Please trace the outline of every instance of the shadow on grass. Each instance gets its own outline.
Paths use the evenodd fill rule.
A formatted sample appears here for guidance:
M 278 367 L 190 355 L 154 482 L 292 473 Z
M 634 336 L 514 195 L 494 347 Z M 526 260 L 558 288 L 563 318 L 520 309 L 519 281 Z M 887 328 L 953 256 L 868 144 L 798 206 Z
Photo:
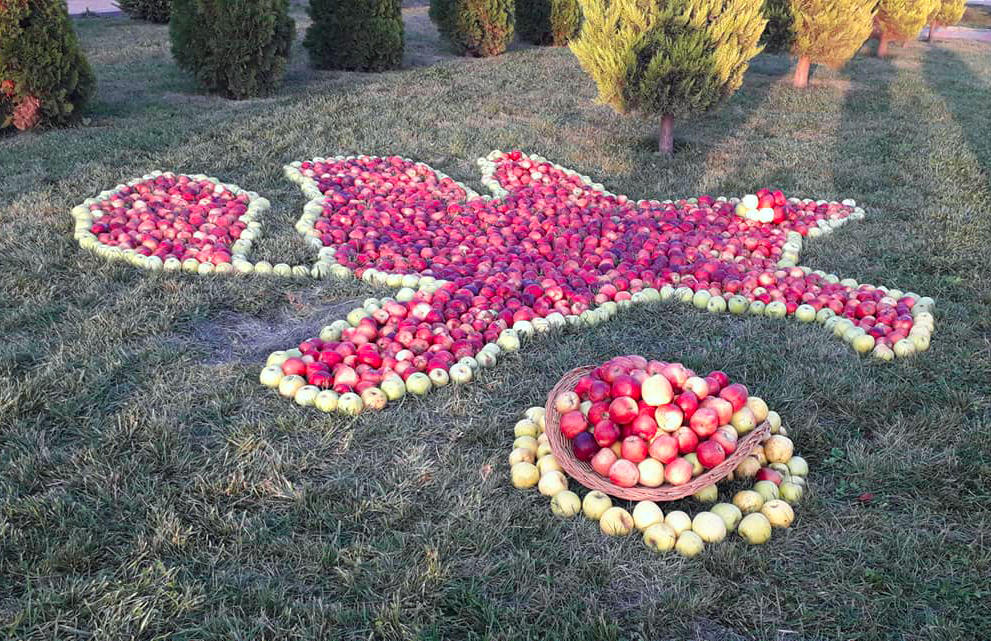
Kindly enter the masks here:
M 883 126 L 873 126 L 872 123 L 880 124 L 886 121 L 892 109 L 892 84 L 897 74 L 895 67 L 888 61 L 874 61 L 868 76 L 864 77 L 862 68 L 848 70 L 845 74 L 851 83 L 844 97 L 838 128 L 835 133 L 831 160 L 835 193 L 846 195 L 872 193 L 883 190 L 883 184 L 888 179 L 886 175 L 871 171 L 860 163 L 850 162 L 850 158 L 860 158 L 866 149 L 876 157 L 887 158 L 899 154 L 897 147 L 900 141 L 891 135 L 891 131 Z
M 930 46 L 923 59 L 923 71 L 927 82 L 931 89 L 944 100 L 949 111 L 965 138 L 969 148 L 977 157 L 987 183 L 991 188 L 991 175 L 988 170 L 991 165 L 991 139 L 987 135 L 987 123 L 991 115 L 991 87 L 987 81 L 975 75 L 967 64 L 957 52 L 937 46 Z

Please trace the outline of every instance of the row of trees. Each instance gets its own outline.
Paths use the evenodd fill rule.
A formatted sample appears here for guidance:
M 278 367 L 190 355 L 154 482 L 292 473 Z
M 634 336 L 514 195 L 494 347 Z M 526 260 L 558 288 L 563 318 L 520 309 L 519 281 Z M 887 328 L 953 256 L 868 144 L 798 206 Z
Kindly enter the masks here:
M 798 57 L 794 83 L 806 87 L 811 64 L 843 65 L 877 28 L 880 54 L 886 54 L 889 43 L 914 38 L 927 21 L 934 28 L 955 23 L 963 16 L 965 0 L 431 0 L 430 14 L 442 33 L 467 55 L 494 55 L 503 52 L 515 33 L 536 44 L 569 45 L 581 64 L 597 83 L 600 100 L 621 112 L 636 110 L 661 115 L 660 150 L 671 153 L 673 120 L 712 108 L 739 88 L 750 59 L 763 49 L 790 52 Z M 190 71 L 209 90 L 234 99 L 270 94 L 283 76 L 295 36 L 295 24 L 288 14 L 289 0 L 119 0 L 120 6 L 134 16 L 155 21 L 169 20 L 173 54 L 179 66 Z M 95 79 L 75 38 L 64 0 L 0 0 L 0 128 L 63 124 L 76 115 L 95 89 Z M 400 66 L 405 42 L 400 0 L 310 0 L 309 11 L 312 21 L 303 42 L 317 68 L 380 71 Z
M 765 48 L 791 52 L 797 59 L 793 83 L 798 88 L 807 88 L 812 64 L 843 66 L 862 46 L 876 28 L 879 33 L 879 56 L 887 55 L 889 42 L 914 39 L 928 21 L 959 21 L 965 0 L 670 0 L 660 3 L 649 0 L 579 0 L 584 17 L 580 32 L 570 46 L 585 71 L 597 82 L 599 100 L 621 113 L 632 111 L 660 115 L 659 151 L 665 155 L 673 152 L 673 125 L 675 118 L 700 113 L 713 108 L 738 89 L 751 59 Z

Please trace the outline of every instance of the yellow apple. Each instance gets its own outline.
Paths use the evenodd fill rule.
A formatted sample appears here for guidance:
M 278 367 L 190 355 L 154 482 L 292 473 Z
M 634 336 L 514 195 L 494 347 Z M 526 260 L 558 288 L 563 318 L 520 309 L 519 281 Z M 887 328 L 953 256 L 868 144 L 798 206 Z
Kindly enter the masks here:
M 658 552 L 666 552 L 674 549 L 678 536 L 676 532 L 668 524 L 661 522 L 650 525 L 643 533 L 643 540 L 646 546 Z
M 741 521 L 737 529 L 740 536 L 750 544 L 762 544 L 767 542 L 771 537 L 772 528 L 768 519 L 761 512 L 754 512 L 744 517 Z
M 583 514 L 588 518 L 592 520 L 599 520 L 604 512 L 612 506 L 611 499 L 607 495 L 600 491 L 592 491 L 585 496 L 582 503 Z
M 564 490 L 553 496 L 551 500 L 551 508 L 553 513 L 557 516 L 563 518 L 569 518 L 575 516 L 581 511 L 582 505 L 581 499 L 573 492 L 569 490 Z
M 632 514 L 636 528 L 641 531 L 645 531 L 649 527 L 657 523 L 663 522 L 664 516 L 663 512 L 659 506 L 653 501 L 645 500 L 637 503 L 634 508 Z
M 522 461 L 514 464 L 511 468 L 511 475 L 513 486 L 520 489 L 529 488 L 535 486 L 540 479 L 539 471 L 536 466 L 528 462 Z

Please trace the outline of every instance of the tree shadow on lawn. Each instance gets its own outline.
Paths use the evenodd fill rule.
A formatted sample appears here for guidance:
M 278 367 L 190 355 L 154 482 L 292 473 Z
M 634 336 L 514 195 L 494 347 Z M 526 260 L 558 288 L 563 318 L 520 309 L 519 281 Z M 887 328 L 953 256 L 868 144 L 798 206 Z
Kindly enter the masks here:
M 991 215 L 988 210 L 991 199 L 991 128 L 988 123 L 991 106 L 991 84 L 974 73 L 973 69 L 957 51 L 935 45 L 928 47 L 921 66 L 928 86 L 940 100 L 932 110 L 931 128 L 934 148 L 929 158 L 930 170 L 947 176 L 947 186 L 939 193 L 934 195 L 934 222 L 940 225 L 944 243 L 940 253 L 945 262 L 944 271 L 954 271 L 955 275 L 947 277 L 958 282 L 985 282 L 991 267 L 991 257 L 984 246 L 991 235 Z M 985 287 L 982 299 L 987 302 L 991 301 L 991 295 Z M 952 144 L 958 140 L 964 144 L 958 147 Z M 969 271 L 977 281 L 966 276 Z M 987 47 L 981 47 L 985 56 Z
M 923 69 L 929 87 L 944 100 L 949 111 L 965 138 L 970 149 L 978 158 L 980 165 L 991 187 L 991 138 L 987 134 L 986 124 L 991 115 L 991 87 L 987 81 L 976 76 L 958 52 L 935 45 L 929 47 L 923 59 Z
M 860 201 L 863 194 L 884 192 L 894 177 L 878 170 L 884 163 L 878 163 L 878 167 L 865 168 L 861 159 L 874 157 L 886 159 L 899 154 L 897 147 L 902 141 L 891 135 L 891 130 L 884 125 L 890 121 L 892 106 L 891 85 L 898 72 L 890 61 L 871 59 L 861 61 L 853 68 L 848 67 L 843 76 L 849 79 L 850 85 L 844 96 L 838 128 L 835 132 L 830 161 L 835 193 L 843 197 L 852 197 Z

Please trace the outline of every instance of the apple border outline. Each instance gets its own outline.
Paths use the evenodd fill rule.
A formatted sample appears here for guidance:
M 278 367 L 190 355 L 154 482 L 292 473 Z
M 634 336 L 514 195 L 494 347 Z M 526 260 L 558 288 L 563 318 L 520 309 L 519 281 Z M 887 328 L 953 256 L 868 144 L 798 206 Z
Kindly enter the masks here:
M 204 275 L 236 274 L 241 275 L 252 273 L 300 279 L 311 276 L 311 269 L 304 265 L 272 264 L 264 260 L 253 262 L 249 259 L 254 241 L 263 237 L 263 218 L 271 207 L 270 201 L 256 192 L 244 189 L 235 184 L 204 174 L 190 174 L 156 170 L 101 192 L 95 197 L 88 198 L 69 211 L 75 222 L 73 236 L 81 248 L 99 256 L 110 262 L 124 262 L 136 267 L 155 272 L 166 271 L 182 271 Z M 183 260 L 173 257 L 162 260 L 152 256 L 144 256 L 131 249 L 126 249 L 100 242 L 90 228 L 95 219 L 91 205 L 114 198 L 121 189 L 145 183 L 161 176 L 178 178 L 183 177 L 199 182 L 206 181 L 214 185 L 214 189 L 221 187 L 236 195 L 246 194 L 249 200 L 246 212 L 236 219 L 246 225 L 244 232 L 230 244 L 231 261 L 215 266 L 211 263 L 204 263 L 194 258 Z
M 608 320 L 634 303 L 679 302 L 705 309 L 694 301 L 696 292 L 689 287 L 666 284 L 659 289 L 647 288 L 633 294 L 630 300 L 605 302 L 578 315 L 564 316 L 557 312 L 528 321 L 519 321 L 501 333 L 496 343 L 487 343 L 474 356 L 461 359 L 472 369 L 472 376 L 459 382 L 470 382 L 478 370 L 494 366 L 503 351 L 517 351 L 524 339 L 555 329 L 590 328 Z M 295 227 L 319 253 L 312 270 L 312 277 L 356 278 L 353 270 L 337 262 L 334 256 L 338 246 L 323 244 L 313 225 L 323 212 L 326 195 L 320 191 L 316 180 L 301 173 L 301 161 L 294 161 L 283 167 L 286 178 L 297 185 L 308 199 Z M 434 292 L 449 281 L 415 273 L 386 272 L 370 267 L 363 271 L 361 281 L 380 287 L 400 288 L 395 297 L 367 298 L 362 305 L 349 311 L 344 319 L 338 319 L 321 329 L 320 339 L 331 341 L 339 339 L 343 329 L 356 326 L 361 318 L 390 301 L 407 302 L 419 291 Z M 261 383 L 304 407 L 315 406 L 322 411 L 356 415 L 365 409 L 366 400 L 354 393 L 339 394 L 305 383 L 283 389 L 272 368 L 299 351 L 292 348 L 271 352 L 259 376 Z M 506 156 L 501 150 L 495 150 L 475 161 L 481 170 L 481 183 L 492 193 L 480 194 L 465 184 L 424 163 L 406 158 L 401 159 L 433 172 L 440 180 L 449 179 L 467 194 L 462 202 L 478 198 L 488 201 L 502 198 L 510 193 L 495 177 L 497 161 Z M 855 290 L 865 283 L 797 264 L 805 237 L 792 229 L 786 233 L 778 268 L 798 267 L 807 274 L 816 274 L 828 283 L 845 285 Z M 933 299 L 879 285 L 875 288 L 894 298 L 909 296 L 916 301 L 911 310 L 914 331 L 925 332 L 924 350 L 928 348 L 935 325 L 932 313 Z M 814 318 L 803 322 L 796 314 L 776 316 L 754 308 L 753 301 L 748 301 L 748 309 L 736 315 L 757 315 L 783 319 L 791 317 L 804 324 L 815 322 L 849 344 L 856 338 L 849 333 L 855 326 L 849 319 L 833 314 L 816 313 Z M 839 201 L 788 198 L 791 204 L 843 205 L 853 210 L 846 217 L 829 220 L 822 219 L 809 229 L 808 238 L 829 234 L 849 221 L 865 219 L 866 212 L 851 199 Z M 540 164 L 546 163 L 606 196 L 617 196 L 589 177 L 550 161 L 537 154 L 522 153 L 521 159 Z M 370 388 L 383 393 L 371 409 L 380 409 L 406 396 L 406 390 L 390 395 L 380 385 Z M 387 157 L 365 155 L 339 156 L 315 157 L 309 162 L 342 162 L 364 159 L 383 159 Z M 673 200 L 639 199 L 634 204 L 696 204 L 697 198 Z M 876 344 L 871 353 L 880 360 L 893 360 L 895 351 Z M 718 197 L 716 201 L 738 204 L 743 199 Z M 431 382 L 420 395 L 425 396 L 434 386 Z M 492 357 L 478 360 L 482 352 L 488 352 Z M 898 357 L 907 357 L 916 353 L 914 349 Z M 708 310 L 717 313 L 732 313 L 727 310 Z
M 540 437 L 544 432 L 544 416 L 543 412 L 544 408 L 537 406 L 533 406 L 524 411 L 523 417 L 516 422 L 513 427 L 513 443 L 515 447 L 516 440 L 521 437 L 515 435 L 516 426 L 523 421 L 528 421 L 536 425 L 538 433 L 534 438 L 537 442 L 538 448 L 534 455 L 534 461 L 532 465 L 537 466 L 538 472 L 538 482 L 531 486 L 519 487 L 513 485 L 511 475 L 508 480 L 510 485 L 515 489 L 525 492 L 535 490 L 539 492 L 539 481 L 547 472 L 541 472 L 538 464 L 541 459 L 548 457 L 555 458 L 548 445 L 546 453 L 541 456 L 538 455 L 540 451 Z M 797 516 L 796 512 L 799 504 L 808 490 L 808 479 L 811 473 L 810 465 L 807 472 L 804 476 L 800 475 L 790 475 L 790 477 L 799 476 L 804 480 L 801 485 L 802 491 L 802 496 L 793 504 L 779 497 L 778 500 L 782 500 L 792 508 L 793 513 Z M 727 527 L 726 537 L 721 541 L 717 542 L 707 542 L 703 541 L 703 547 L 699 554 L 705 550 L 707 546 L 720 544 L 729 540 L 731 534 L 735 533 L 739 534 L 738 529 L 742 519 L 753 513 L 762 513 L 761 510 L 749 513 L 742 513 L 741 520 L 737 522 L 732 531 Z M 663 502 L 659 503 L 655 501 L 650 501 L 657 505 L 664 513 L 665 518 L 657 523 L 666 523 L 667 516 L 672 512 L 682 511 L 694 522 L 695 517 L 702 512 L 710 512 L 706 509 L 693 515 L 681 510 L 673 510 L 669 513 L 663 509 Z M 572 515 L 566 516 L 552 515 L 563 521 L 580 517 L 587 521 L 594 521 L 598 523 L 599 519 L 592 519 L 585 516 L 581 506 L 578 512 Z M 561 471 L 564 476 L 567 485 L 566 489 L 561 491 L 571 491 L 571 483 L 574 482 L 581 488 L 586 490 L 586 495 L 593 491 L 586 488 L 562 471 L 558 463 L 557 470 Z M 639 534 L 645 546 L 658 553 L 663 552 L 659 550 L 653 550 L 643 539 L 647 528 L 641 531 L 638 527 L 634 526 L 626 536 L 632 536 L 635 534 Z M 753 544 L 745 540 L 743 541 L 749 545 L 763 545 L 768 543 L 773 539 L 775 530 L 786 530 L 791 528 L 791 522 L 787 527 L 781 528 L 771 525 L 771 536 L 767 541 L 757 544 Z M 782 435 L 791 438 L 787 431 L 782 424 L 776 429 L 772 429 L 772 435 Z M 736 506 L 732 499 L 728 501 L 719 501 L 718 490 L 719 482 L 714 484 L 717 489 L 717 500 L 711 503 L 711 507 L 721 503 L 727 503 Z M 739 491 L 749 490 L 754 491 L 753 489 L 758 481 L 754 478 L 748 479 L 749 483 L 747 487 Z M 623 499 L 617 499 L 625 504 L 632 504 L 634 508 L 638 504 L 645 501 L 630 501 Z M 673 545 L 671 549 L 662 551 L 666 553 L 676 553 L 680 554 Z M 692 494 L 691 496 L 681 500 L 691 499 L 698 503 L 703 503 Z M 612 507 L 623 507 L 624 511 L 627 508 L 613 502 Z M 555 497 L 540 493 L 551 501 Z M 792 458 L 802 456 L 797 452 L 793 452 Z M 624 536 L 609 535 L 603 532 L 607 536 L 615 536 L 615 538 L 624 538 Z M 682 532 L 676 532 L 676 542 Z M 690 527 L 683 531 L 694 531 L 690 525 Z M 610 501 L 616 501 L 616 498 L 610 496 Z M 512 447 L 511 453 L 518 448 Z M 580 500 L 584 501 L 584 497 L 579 496 Z M 632 510 L 627 510 L 632 517 Z M 808 466 L 808 460 L 803 458 Z M 728 478 L 723 481 L 736 479 Z M 512 469 L 512 462 L 508 466 Z M 772 465 L 769 463 L 761 467 Z M 536 415 L 540 419 L 534 419 Z M 763 450 L 763 444 L 759 447 Z

